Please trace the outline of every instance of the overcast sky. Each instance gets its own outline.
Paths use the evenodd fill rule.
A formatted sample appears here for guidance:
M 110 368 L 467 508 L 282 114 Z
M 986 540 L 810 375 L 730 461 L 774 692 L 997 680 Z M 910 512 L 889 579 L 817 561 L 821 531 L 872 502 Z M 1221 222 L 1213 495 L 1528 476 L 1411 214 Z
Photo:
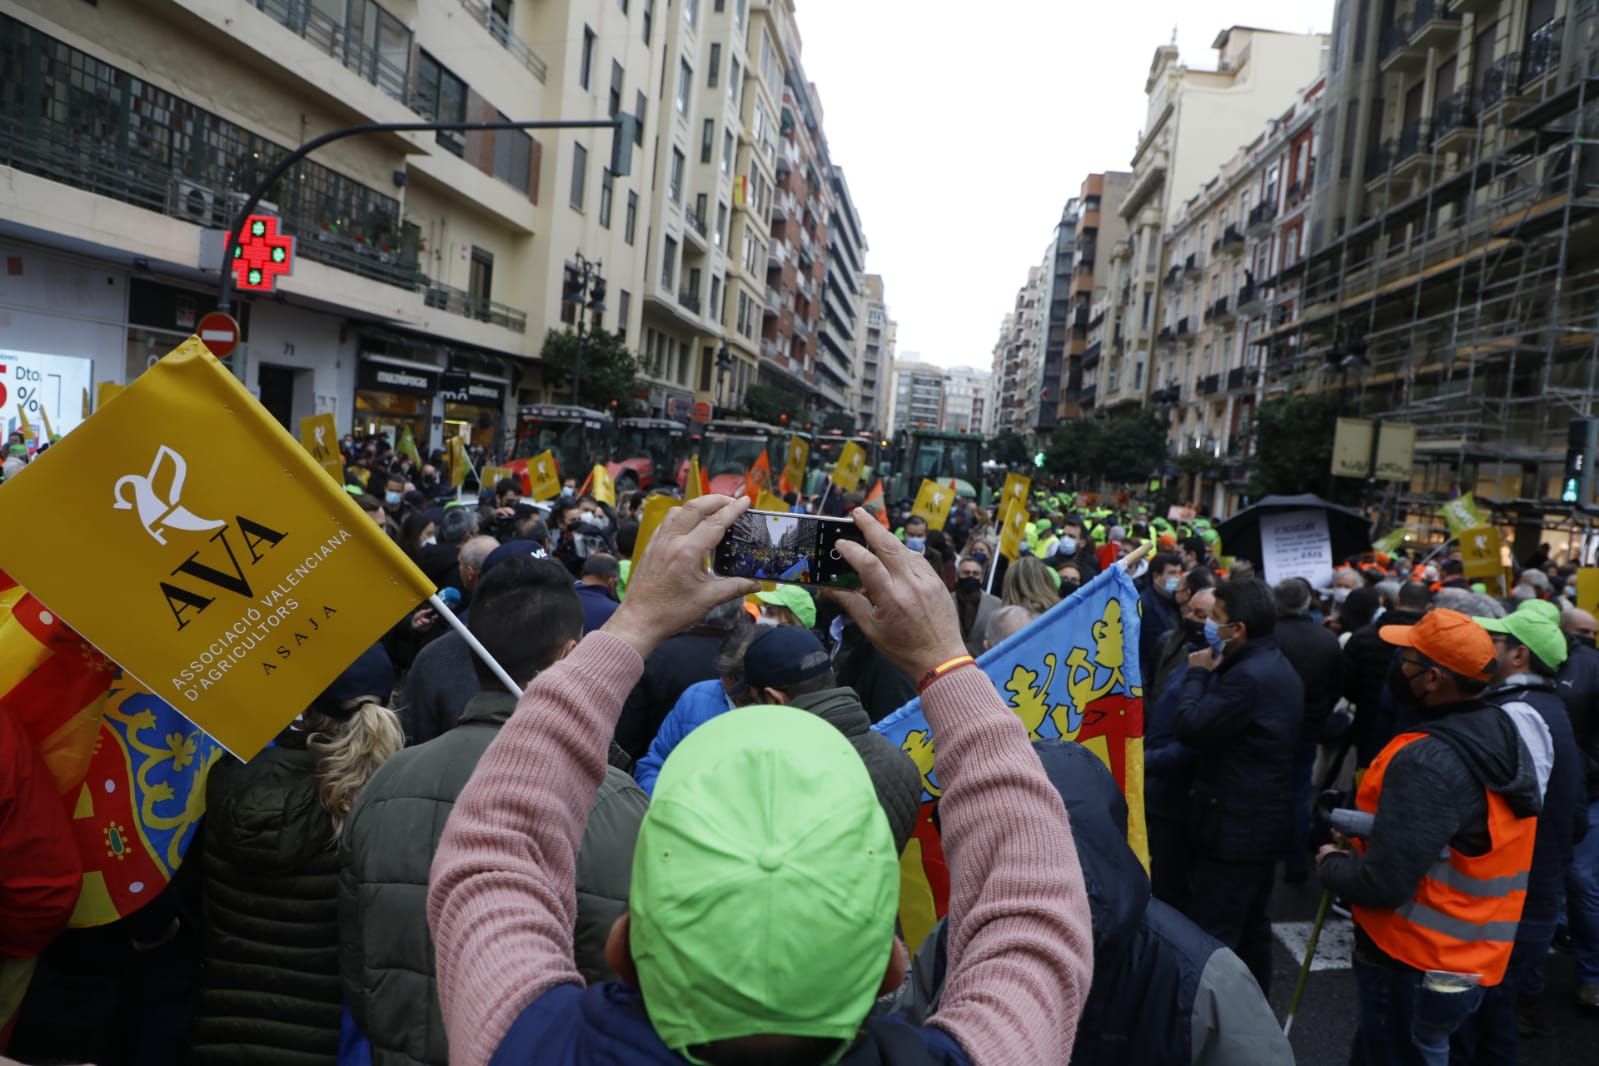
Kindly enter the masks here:
M 1064 205 L 1090 172 L 1128 168 L 1145 116 L 1144 86 L 1154 49 L 1170 40 L 1174 27 L 1184 64 L 1213 68 L 1215 34 L 1233 24 L 1297 32 L 1330 30 L 1333 0 L 985 0 L 976 4 L 943 0 L 796 0 L 806 73 L 819 89 L 832 160 L 843 166 L 869 243 L 867 270 L 883 274 L 889 311 L 898 324 L 898 353 L 912 351 L 937 364 L 989 366 L 1000 323 L 1029 267 L 1039 262 Z

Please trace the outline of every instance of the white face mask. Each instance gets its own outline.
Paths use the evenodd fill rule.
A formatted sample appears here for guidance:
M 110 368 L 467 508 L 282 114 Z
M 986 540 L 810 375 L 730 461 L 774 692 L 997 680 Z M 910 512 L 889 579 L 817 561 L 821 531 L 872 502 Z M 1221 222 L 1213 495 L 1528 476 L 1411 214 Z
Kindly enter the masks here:
M 423 538 L 420 543 L 423 547 L 436 545 L 436 537 L 430 536 Z
M 778 620 L 769 616 L 763 614 L 757 618 L 756 623 L 758 626 L 777 627 L 781 624 Z

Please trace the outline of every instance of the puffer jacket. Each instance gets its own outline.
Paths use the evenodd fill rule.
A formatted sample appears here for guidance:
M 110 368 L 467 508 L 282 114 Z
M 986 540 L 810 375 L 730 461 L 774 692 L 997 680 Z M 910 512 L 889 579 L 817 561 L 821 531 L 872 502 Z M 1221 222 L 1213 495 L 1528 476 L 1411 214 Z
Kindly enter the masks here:
M 319 800 L 314 754 L 306 750 L 304 734 L 285 731 L 275 745 L 244 764 L 227 758 L 212 768 L 206 786 L 203 959 L 200 996 L 190 1038 L 193 1063 L 238 1066 L 321 1066 L 336 1061 L 341 1021 L 338 948 L 337 859 L 332 819 Z
M 427 928 L 426 900 L 431 862 L 454 803 L 491 742 L 516 708 L 516 697 L 496 689 L 479 692 L 469 701 L 458 725 L 443 736 L 395 755 L 367 782 L 350 815 L 339 851 L 338 891 L 338 973 L 353 1022 L 370 1041 L 374 1066 L 425 1064 L 447 1066 L 449 1050 L 438 1000 L 433 944 Z M 600 785 L 576 860 L 577 918 L 573 945 L 579 972 L 591 983 L 615 978 L 604 958 L 604 943 L 615 920 L 626 909 L 633 851 L 648 799 L 627 774 L 611 765 Z
M 1220 1066 L 1237 1063 L 1267 1066 L 1292 1064 L 1293 1054 L 1256 982 L 1236 955 L 1172 908 L 1150 897 L 1150 886 L 1139 861 L 1126 842 L 1126 803 L 1108 770 L 1090 750 L 1070 742 L 1046 741 L 1034 745 L 1052 783 L 1062 795 L 1088 894 L 1093 933 L 1094 973 L 1070 1059 L 1072 1066 L 1122 1066 L 1133 1063 L 1161 1066 Z M 948 924 L 941 921 L 916 955 L 911 977 L 892 1007 L 920 1024 L 935 1010 L 945 976 Z
M 732 708 L 720 678 L 689 685 L 663 720 L 646 754 L 635 763 L 633 773 L 638 785 L 647 793 L 653 795 L 655 784 L 666 758 L 694 729 Z
M 1175 733 L 1178 740 L 1197 750 L 1188 830 L 1196 853 L 1227 862 L 1258 862 L 1274 860 L 1285 844 L 1289 827 L 1293 754 L 1300 736 L 1304 704 L 1304 685 L 1271 636 L 1252 638 L 1212 672 L 1194 666 L 1187 669 L 1177 711 Z
M 854 689 L 838 687 L 791 698 L 789 705 L 813 713 L 840 731 L 859 754 L 869 774 L 892 831 L 897 854 L 903 851 L 915 826 L 922 790 L 921 774 L 909 756 L 871 727 L 872 723 Z

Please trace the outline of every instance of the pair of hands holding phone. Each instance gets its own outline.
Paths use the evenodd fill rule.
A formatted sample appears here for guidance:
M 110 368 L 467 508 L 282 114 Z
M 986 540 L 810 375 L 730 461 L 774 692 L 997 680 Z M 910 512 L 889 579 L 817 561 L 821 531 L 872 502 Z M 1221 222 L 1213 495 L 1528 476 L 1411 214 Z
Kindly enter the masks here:
M 857 623 L 874 646 L 913 679 L 966 652 L 953 602 L 941 578 L 919 553 L 910 551 L 861 508 L 849 516 L 864 537 L 865 546 L 841 538 L 835 548 L 861 578 L 861 591 L 828 590 L 827 594 Z M 706 560 L 736 519 L 749 509 L 748 499 L 709 495 L 692 500 L 668 513 L 633 570 L 625 600 L 603 629 L 626 642 L 645 657 L 664 639 L 690 627 L 713 606 L 756 592 L 760 584 L 749 579 L 714 576 Z

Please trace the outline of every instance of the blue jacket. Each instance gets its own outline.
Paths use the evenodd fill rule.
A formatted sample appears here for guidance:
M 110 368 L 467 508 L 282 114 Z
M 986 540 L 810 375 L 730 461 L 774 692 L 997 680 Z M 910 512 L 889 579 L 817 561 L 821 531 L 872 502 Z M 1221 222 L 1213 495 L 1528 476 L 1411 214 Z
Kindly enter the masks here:
M 655 1063 L 676 1066 L 687 1062 L 663 1044 L 650 1022 L 637 991 L 615 982 L 583 988 L 573 984 L 558 985 L 538 998 L 515 1019 L 491 1060 L 491 1066 L 648 1066 Z M 952 1037 L 936 1027 L 909 1025 L 902 1017 L 868 1017 L 855 1044 L 839 1062 L 844 1066 L 971 1066 L 970 1060 Z
M 1147 706 L 1144 743 L 1146 808 L 1178 818 L 1187 807 L 1195 758 L 1194 750 L 1178 740 L 1175 733 L 1178 706 L 1186 679 L 1187 665 L 1180 661 L 1179 668 L 1171 672 L 1164 687 Z
M 585 635 L 602 627 L 619 606 L 618 601 L 611 596 L 607 589 L 579 582 L 574 585 L 584 612 L 584 627 L 583 631 Z
M 721 681 L 713 679 L 690 685 L 667 714 L 647 752 L 633 767 L 633 776 L 646 793 L 652 794 L 654 785 L 667 755 L 695 729 L 731 708 Z

